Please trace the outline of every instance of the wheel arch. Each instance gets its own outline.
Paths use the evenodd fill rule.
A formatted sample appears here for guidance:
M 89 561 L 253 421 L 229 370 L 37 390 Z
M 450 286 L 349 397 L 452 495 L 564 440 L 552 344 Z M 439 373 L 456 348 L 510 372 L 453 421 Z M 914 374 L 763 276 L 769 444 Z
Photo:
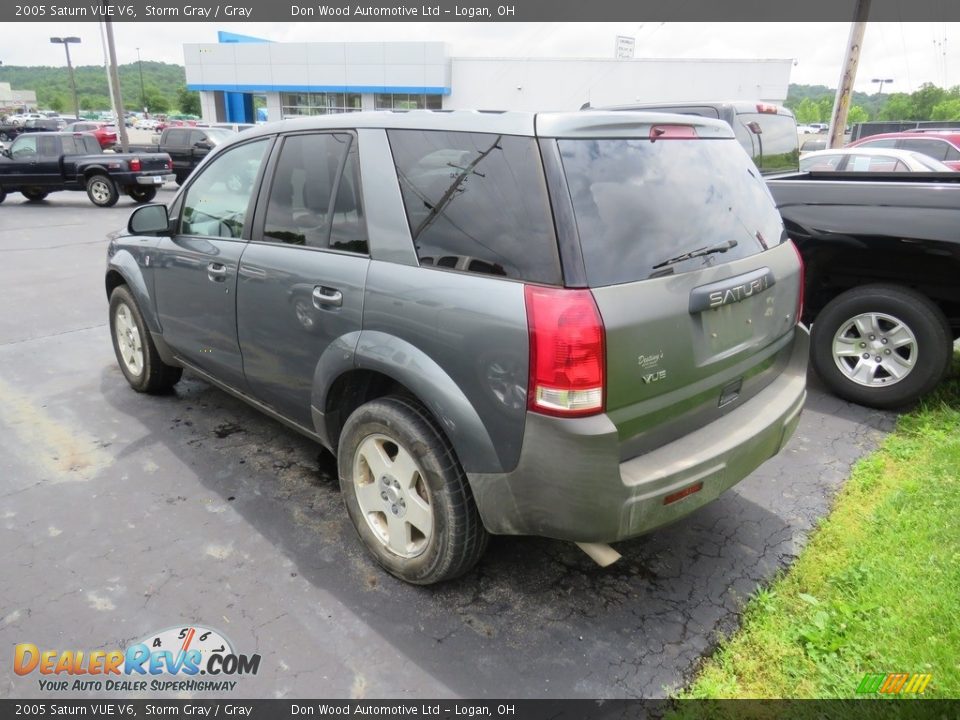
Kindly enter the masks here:
M 139 309 L 151 333 L 161 333 L 161 328 L 145 279 L 137 262 L 130 252 L 124 249 L 120 249 L 111 257 L 105 277 L 105 288 L 108 302 L 115 288 L 121 285 L 126 285 L 136 300 Z
M 345 356 L 343 343 L 335 343 L 318 363 L 312 400 L 312 412 L 315 429 L 329 449 L 335 450 L 344 424 L 349 414 L 366 402 L 391 394 L 407 395 L 417 400 L 427 411 L 452 444 L 464 471 L 494 473 L 503 471 L 496 449 L 478 413 L 451 377 L 424 352 L 404 340 L 381 332 L 364 331 L 356 334 L 355 350 Z

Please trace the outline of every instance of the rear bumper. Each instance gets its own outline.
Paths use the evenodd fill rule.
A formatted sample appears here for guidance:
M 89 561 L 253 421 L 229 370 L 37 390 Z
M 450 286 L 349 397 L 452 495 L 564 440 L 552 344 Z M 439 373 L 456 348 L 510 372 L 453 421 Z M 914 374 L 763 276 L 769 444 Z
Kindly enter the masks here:
M 161 185 L 167 182 L 173 182 L 175 179 L 175 175 L 171 173 L 171 174 L 139 176 L 136 179 L 137 184 L 144 185 Z
M 579 419 L 559 419 L 528 413 L 519 465 L 512 473 L 468 475 L 486 529 L 496 534 L 537 535 L 579 542 L 612 542 L 638 536 L 684 516 L 717 498 L 781 449 L 796 429 L 806 395 L 806 373 L 810 334 L 801 326 L 797 330 L 790 359 L 784 371 L 758 394 L 717 421 L 643 455 L 621 463 L 616 428 L 605 415 Z M 703 489 L 667 506 L 663 499 L 700 481 Z

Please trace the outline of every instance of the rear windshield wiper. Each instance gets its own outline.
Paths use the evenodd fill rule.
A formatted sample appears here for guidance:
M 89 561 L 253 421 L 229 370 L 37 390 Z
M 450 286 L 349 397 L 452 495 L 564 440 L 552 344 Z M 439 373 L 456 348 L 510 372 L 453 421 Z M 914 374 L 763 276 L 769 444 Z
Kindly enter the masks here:
M 737 240 L 731 240 L 711 246 L 707 246 L 697 249 L 688 252 L 666 260 L 651 267 L 654 269 L 660 268 L 690 259 L 717 253 L 724 253 L 738 245 Z

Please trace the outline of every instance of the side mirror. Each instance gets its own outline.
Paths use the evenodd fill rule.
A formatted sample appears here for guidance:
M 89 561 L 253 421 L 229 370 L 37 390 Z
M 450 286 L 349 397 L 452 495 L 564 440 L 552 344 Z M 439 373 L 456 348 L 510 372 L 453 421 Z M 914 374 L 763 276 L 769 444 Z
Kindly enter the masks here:
M 133 212 L 129 218 L 127 228 L 130 235 L 164 235 L 169 233 L 169 220 L 166 206 L 162 204 L 143 205 Z

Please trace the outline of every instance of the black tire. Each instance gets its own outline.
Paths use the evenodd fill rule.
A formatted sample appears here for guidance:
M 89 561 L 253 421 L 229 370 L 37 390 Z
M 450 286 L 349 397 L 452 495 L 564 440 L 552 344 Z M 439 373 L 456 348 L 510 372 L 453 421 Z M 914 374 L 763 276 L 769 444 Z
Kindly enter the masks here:
M 182 186 L 186 180 L 189 174 L 177 172 L 175 175 L 175 181 L 178 186 Z
M 182 377 L 182 368 L 165 364 L 161 359 L 135 300 L 127 286 L 120 285 L 111 292 L 109 314 L 111 337 L 119 366 L 131 387 L 136 391 L 154 394 L 169 391 Z M 121 341 L 118 337 L 118 325 L 122 331 L 125 320 L 121 318 L 122 307 L 129 311 L 127 317 L 135 326 L 140 348 L 140 365 L 139 372 L 135 371 L 124 357 L 124 351 L 121 347 Z
M 339 441 L 338 460 L 341 491 L 349 515 L 362 541 L 378 563 L 391 574 L 412 584 L 427 585 L 455 578 L 470 570 L 482 556 L 489 537 L 482 524 L 468 481 L 449 441 L 421 405 L 412 399 L 396 396 L 388 396 L 370 402 L 355 410 L 346 421 Z M 400 452 L 406 452 L 416 465 L 415 483 L 404 497 L 412 503 L 412 493 L 417 492 L 432 519 L 430 536 L 414 541 L 422 544 L 413 556 L 404 557 L 390 548 L 373 527 L 379 515 L 383 515 L 382 524 L 387 525 L 391 499 L 383 492 L 383 511 L 371 513 L 370 521 L 361 509 L 357 488 L 373 482 L 379 490 L 381 480 L 362 470 L 365 462 L 358 459 L 358 450 L 379 438 L 391 462 L 397 460 Z M 355 478 L 355 466 L 362 468 Z M 394 465 L 389 465 L 387 478 Z
M 132 186 L 127 189 L 128 195 L 138 204 L 150 203 L 157 195 L 157 188 L 154 186 Z
M 866 406 L 884 409 L 898 408 L 913 402 L 933 389 L 945 376 L 949 369 L 953 352 L 952 334 L 945 316 L 927 297 L 911 289 L 890 285 L 869 285 L 844 292 L 832 300 L 816 317 L 811 334 L 811 361 L 819 376 L 834 393 L 843 398 Z M 844 362 L 851 371 L 861 360 L 860 350 L 869 357 L 864 359 L 865 370 L 877 358 L 891 357 L 891 353 L 898 353 L 911 365 L 899 380 L 879 367 L 872 385 L 862 384 L 849 377 L 839 366 Z M 852 320 L 861 315 L 874 313 L 899 321 L 916 341 L 895 349 L 891 338 L 884 345 L 875 344 L 888 339 L 882 334 L 896 327 L 885 318 L 880 321 L 881 334 L 874 340 L 851 327 Z M 858 356 L 835 359 L 833 347 L 835 339 L 844 328 L 848 328 L 847 340 L 853 339 Z
M 50 193 L 35 189 L 26 189 L 21 191 L 21 193 L 29 202 L 39 202 L 45 199 Z
M 0 203 L 1 203 L 6 199 L 7 193 L 3 188 L 0 188 Z
M 100 207 L 111 207 L 116 204 L 119 198 L 119 192 L 114 181 L 107 176 L 102 174 L 94 174 L 89 177 L 86 184 L 86 189 L 88 196 L 92 203 Z

